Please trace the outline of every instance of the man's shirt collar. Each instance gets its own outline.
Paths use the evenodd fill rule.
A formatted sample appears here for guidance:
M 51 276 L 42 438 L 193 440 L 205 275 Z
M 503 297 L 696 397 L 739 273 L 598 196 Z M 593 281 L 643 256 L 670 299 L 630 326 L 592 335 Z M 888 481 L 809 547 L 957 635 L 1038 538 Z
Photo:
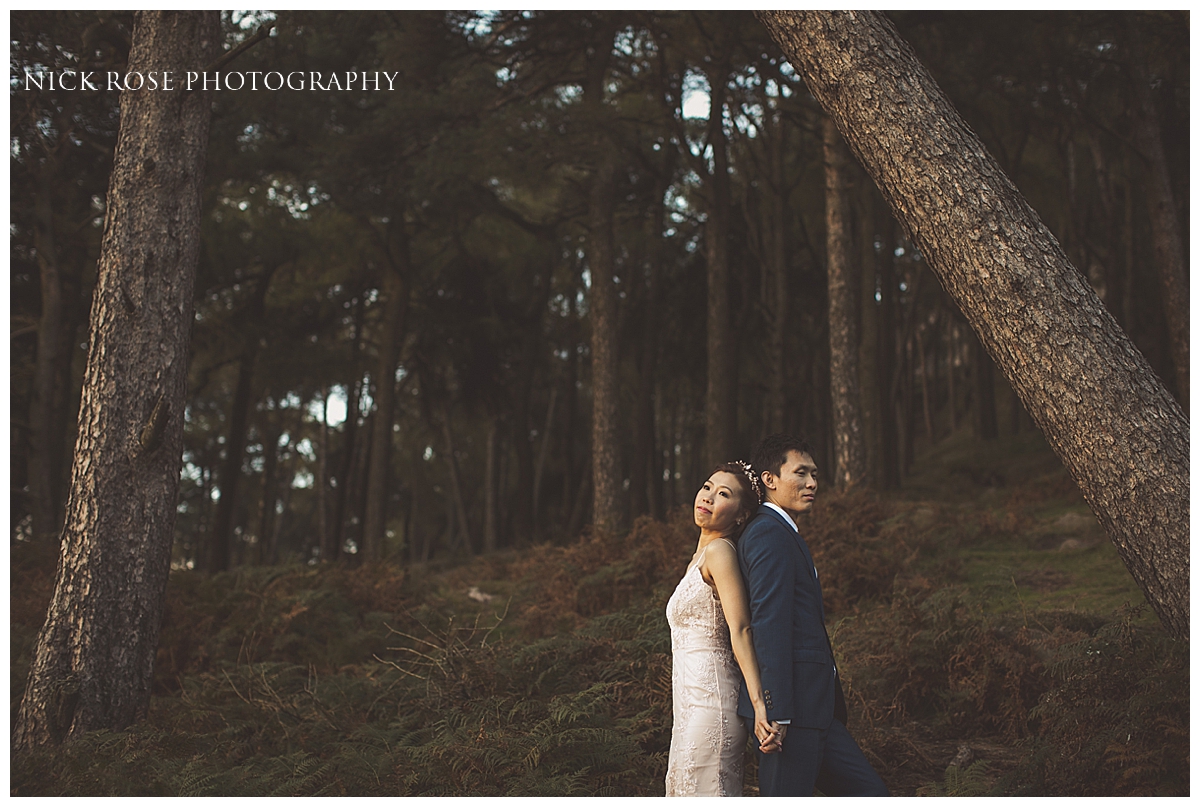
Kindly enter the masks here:
M 783 515 L 787 524 L 789 524 L 798 535 L 798 527 L 791 517 L 783 508 L 772 502 L 767 501 L 763 503 L 766 506 L 773 509 Z

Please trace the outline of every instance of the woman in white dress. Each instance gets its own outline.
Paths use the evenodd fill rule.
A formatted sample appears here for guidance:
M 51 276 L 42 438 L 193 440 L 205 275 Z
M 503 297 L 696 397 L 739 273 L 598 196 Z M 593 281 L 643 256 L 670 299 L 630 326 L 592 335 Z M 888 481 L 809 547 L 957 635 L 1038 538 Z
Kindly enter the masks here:
M 696 552 L 666 608 L 672 639 L 673 728 L 666 784 L 666 796 L 742 796 L 743 762 L 748 730 L 737 712 L 740 678 L 744 678 L 755 713 L 755 734 L 765 754 L 779 750 L 779 737 L 768 722 L 751 634 L 748 598 L 738 563 L 734 542 L 759 505 L 758 479 L 748 465 L 743 462 L 720 464 L 697 493 L 694 505 L 694 520 L 700 531 Z

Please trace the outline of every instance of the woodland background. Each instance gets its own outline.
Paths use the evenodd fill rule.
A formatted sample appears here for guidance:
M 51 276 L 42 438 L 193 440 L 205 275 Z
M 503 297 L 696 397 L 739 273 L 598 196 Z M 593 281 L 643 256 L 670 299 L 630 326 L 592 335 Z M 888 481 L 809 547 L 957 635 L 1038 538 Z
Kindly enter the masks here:
M 651 793 L 660 783 L 669 726 L 669 651 L 660 609 L 690 550 L 684 507 L 716 457 L 741 456 L 767 431 L 794 430 L 814 438 L 818 464 L 835 474 L 829 330 L 825 245 L 826 193 L 821 111 L 750 13 L 282 12 L 222 15 L 225 37 L 236 42 L 271 20 L 274 34 L 238 57 L 235 70 L 398 70 L 397 92 L 219 92 L 214 94 L 173 568 L 150 719 L 127 732 L 93 735 L 63 753 L 31 757 L 13 777 L 14 792 L 114 793 L 144 785 L 151 792 Z M 1187 792 L 1186 650 L 1164 638 L 1100 534 L 1061 525 L 1087 512 L 1021 405 L 864 175 L 851 162 L 850 222 L 859 306 L 853 312 L 868 478 L 834 495 L 813 537 L 831 563 L 830 615 L 850 620 L 838 644 L 857 692 L 864 747 L 912 792 Z M 1172 356 L 1170 302 L 1154 269 L 1154 215 L 1140 138 L 1152 123 L 1159 136 L 1180 221 L 1189 221 L 1189 51 L 1186 13 L 891 12 L 895 24 L 1176 397 L 1188 392 Z M 11 95 L 11 500 L 14 705 L 19 701 L 61 528 L 117 120 L 117 94 L 12 90 Z M 11 15 L 10 68 L 123 69 L 131 18 L 118 12 L 22 12 Z M 593 532 L 591 336 L 598 327 L 616 337 L 619 426 L 613 437 L 616 540 Z M 612 218 L 617 306 L 600 317 L 590 305 L 588 174 L 600 165 L 614 172 Z M 728 261 L 727 329 L 710 330 L 709 262 Z M 730 354 L 725 402 L 714 420 L 706 356 L 717 337 Z M 991 766 L 945 765 L 964 737 L 993 750 Z M 463 592 L 474 586 L 518 604 L 505 618 Z M 1097 587 L 1067 603 L 1048 596 L 1088 577 Z M 997 593 L 996 568 L 1009 569 L 1013 592 L 1036 591 L 1031 601 Z

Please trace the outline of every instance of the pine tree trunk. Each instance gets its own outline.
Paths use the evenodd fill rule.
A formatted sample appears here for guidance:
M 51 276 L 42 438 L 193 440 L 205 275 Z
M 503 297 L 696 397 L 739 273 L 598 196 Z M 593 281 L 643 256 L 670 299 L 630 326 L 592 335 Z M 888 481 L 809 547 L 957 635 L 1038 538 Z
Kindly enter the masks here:
M 974 399 L 975 407 L 974 416 L 975 436 L 983 440 L 994 440 L 999 436 L 995 402 L 995 386 L 993 372 L 993 363 L 979 339 L 971 338 L 971 351 L 974 386 Z
M 183 415 L 195 274 L 199 251 L 200 199 L 212 101 L 204 91 L 187 92 L 177 89 L 123 93 L 119 136 L 110 184 L 71 483 L 54 594 L 37 642 L 25 693 L 13 728 L 14 751 L 65 740 L 96 729 L 122 729 L 146 714 L 173 540 L 182 450 Z M 136 13 L 128 68 L 132 71 L 171 71 L 177 76 L 202 69 L 221 51 L 218 11 L 189 12 L 143 11 Z
M 877 270 L 880 293 L 877 332 L 877 368 L 876 387 L 879 417 L 880 451 L 880 486 L 885 489 L 896 489 L 900 483 L 900 457 L 896 402 L 898 385 L 898 369 L 896 299 L 897 282 L 895 272 L 896 227 L 894 218 L 883 210 L 883 200 L 876 196 L 875 219 L 882 247 L 877 256 Z
M 392 454 L 394 415 L 396 398 L 396 375 L 407 307 L 405 283 L 400 273 L 393 266 L 384 268 L 383 292 L 385 296 L 384 313 L 374 388 L 376 406 L 371 435 L 372 449 L 366 480 L 366 497 L 361 551 L 364 561 L 377 561 L 383 558 L 386 544 L 387 512 L 389 493 L 388 481 Z
M 835 460 L 836 487 L 844 489 L 860 485 L 866 480 L 865 458 L 858 378 L 857 286 L 851 260 L 849 162 L 839 134 L 830 118 L 823 118 L 823 131 L 826 191 L 826 240 L 828 287 L 831 394 Z
M 613 217 L 615 168 L 613 155 L 605 155 L 595 178 L 591 195 L 589 261 L 592 283 L 589 298 L 589 314 L 591 329 L 592 407 L 593 411 L 592 444 L 593 526 L 598 533 L 614 533 L 621 528 L 621 487 L 619 454 L 617 364 L 617 292 L 613 281 L 614 265 Z
M 498 522 L 497 515 L 497 482 L 498 466 L 497 451 L 498 417 L 490 414 L 486 442 L 484 493 L 484 519 L 483 552 L 487 554 L 495 553 L 497 547 Z
M 1142 70 L 1135 70 L 1135 78 L 1139 107 L 1136 117 L 1136 131 L 1139 149 L 1149 164 L 1145 182 L 1147 210 L 1151 225 L 1154 261 L 1159 279 L 1175 378 L 1176 393 L 1181 406 L 1186 410 L 1189 398 L 1189 321 L 1186 264 L 1169 170 L 1163 148 L 1159 120 L 1149 79 Z
M 329 542 L 321 547 L 321 559 L 334 562 L 341 557 L 346 538 L 346 515 L 350 505 L 355 478 L 355 460 L 360 442 L 359 432 L 360 403 L 363 380 L 360 376 L 347 382 L 347 410 L 343 428 L 342 449 L 344 453 L 340 470 L 337 474 L 337 485 L 332 522 L 326 534 Z M 364 311 L 363 299 L 360 294 L 355 302 L 354 329 L 351 344 L 350 367 L 357 367 L 360 353 Z
M 1187 638 L 1189 622 L 1189 428 L 1186 415 L 1066 256 L 1052 235 L 950 103 L 885 16 L 869 12 L 757 12 L 845 138 L 950 296 L 954 299 L 1078 485 L 1150 603 L 1173 636 Z
M 642 287 L 644 297 L 638 363 L 638 379 L 634 402 L 633 453 L 630 470 L 630 510 L 634 517 L 648 513 L 657 518 L 656 508 L 658 497 L 652 488 L 661 484 L 661 472 L 656 473 L 657 445 L 655 423 L 655 383 L 659 373 L 658 361 L 659 333 L 662 305 L 659 278 L 662 272 L 663 254 L 663 233 L 665 226 L 665 179 L 656 188 L 653 198 L 664 201 L 656 204 L 647 224 L 649 251 L 645 263 L 645 278 Z
M 592 141 L 593 170 L 588 205 L 588 246 L 587 259 L 591 282 L 588 298 L 591 339 L 592 422 L 591 443 L 592 526 L 597 533 L 615 533 L 622 528 L 622 490 L 619 429 L 618 344 L 618 297 L 614 281 L 616 246 L 614 241 L 615 189 L 618 158 L 617 147 L 606 131 L 609 121 L 604 104 L 605 81 L 612 52 L 615 23 L 607 18 L 594 37 L 596 45 L 587 62 L 583 94 L 583 107 L 595 131 Z M 577 501 L 574 510 L 580 513 L 581 502 Z M 581 492 L 587 483 L 581 479 Z
M 275 556 L 274 538 L 276 533 L 275 524 L 279 519 L 276 510 L 278 483 L 278 468 L 280 428 L 272 417 L 264 428 L 263 441 L 263 465 L 259 516 L 258 543 L 255 559 L 258 564 L 273 564 Z M 322 553 L 322 559 L 329 559 Z
M 863 419 L 864 445 L 869 484 L 873 487 L 881 487 L 881 455 L 878 379 L 878 305 L 875 297 L 877 284 L 875 243 L 877 238 L 874 219 L 870 211 L 873 197 L 877 195 L 872 184 L 865 182 L 867 193 L 860 193 L 860 270 L 859 293 L 860 301 L 859 372 L 861 408 Z
M 455 534 L 457 533 L 457 542 L 451 544 L 449 548 L 454 549 L 459 541 L 466 556 L 475 555 L 470 533 L 470 527 L 451 423 L 449 407 L 442 405 L 441 422 L 446 449 L 445 453 L 450 479 L 452 507 L 452 523 L 457 522 L 457 530 L 451 529 L 449 535 L 451 542 L 455 541 Z
M 205 568 L 210 574 L 228 570 L 231 564 L 236 507 L 247 438 L 254 367 L 255 350 L 251 348 L 244 353 L 240 360 L 235 390 L 230 409 L 229 430 L 225 445 L 225 456 L 221 465 L 219 480 L 219 494 L 213 526 L 209 536 L 208 559 Z
M 766 118 L 773 126 L 767 124 L 763 136 L 766 141 L 768 174 L 763 180 L 766 187 L 763 217 L 765 279 L 763 293 L 765 297 L 764 310 L 767 314 L 768 332 L 764 347 L 768 373 L 766 401 L 766 434 L 781 433 L 785 428 L 787 362 L 785 350 L 790 308 L 788 290 L 786 238 L 787 190 L 784 173 L 785 116 L 780 114 Z
M 35 206 L 38 221 L 37 242 L 41 311 L 37 328 L 37 352 L 29 414 L 30 435 L 27 462 L 30 513 L 32 518 L 32 531 L 35 538 L 52 538 L 60 530 L 59 511 L 56 484 L 61 467 L 57 461 L 63 442 L 57 432 L 64 427 L 66 400 L 65 378 L 62 369 L 64 362 L 69 366 L 71 345 L 64 337 L 65 308 L 62 275 L 57 254 L 51 195 L 53 159 L 43 170 Z
M 710 198 L 704 230 L 707 270 L 707 346 L 706 439 L 705 465 L 711 466 L 731 460 L 736 426 L 736 379 L 734 375 L 730 312 L 730 282 L 729 237 L 731 198 L 727 147 L 723 127 L 725 84 L 728 74 L 727 70 L 717 68 L 710 75 L 711 98 L 710 103 L 709 142 L 713 157 L 713 172 L 707 180 Z

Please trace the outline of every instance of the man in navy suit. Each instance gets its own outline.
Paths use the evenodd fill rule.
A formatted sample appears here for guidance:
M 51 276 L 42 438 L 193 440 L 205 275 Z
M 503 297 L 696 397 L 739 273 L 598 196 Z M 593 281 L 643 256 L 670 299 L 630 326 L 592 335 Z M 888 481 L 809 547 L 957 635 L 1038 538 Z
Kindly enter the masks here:
M 812 796 L 815 789 L 828 796 L 891 795 L 845 727 L 846 706 L 825 625 L 821 586 L 809 549 L 799 533 L 798 519 L 812 508 L 817 486 L 817 470 L 809 444 L 791 435 L 772 435 L 759 444 L 752 457 L 752 466 L 762 483 L 765 501 L 738 541 L 739 563 L 748 588 L 754 644 L 769 718 L 780 733 L 782 752 L 759 755 L 759 789 L 763 796 Z M 754 712 L 743 685 L 738 712 L 752 728 Z

